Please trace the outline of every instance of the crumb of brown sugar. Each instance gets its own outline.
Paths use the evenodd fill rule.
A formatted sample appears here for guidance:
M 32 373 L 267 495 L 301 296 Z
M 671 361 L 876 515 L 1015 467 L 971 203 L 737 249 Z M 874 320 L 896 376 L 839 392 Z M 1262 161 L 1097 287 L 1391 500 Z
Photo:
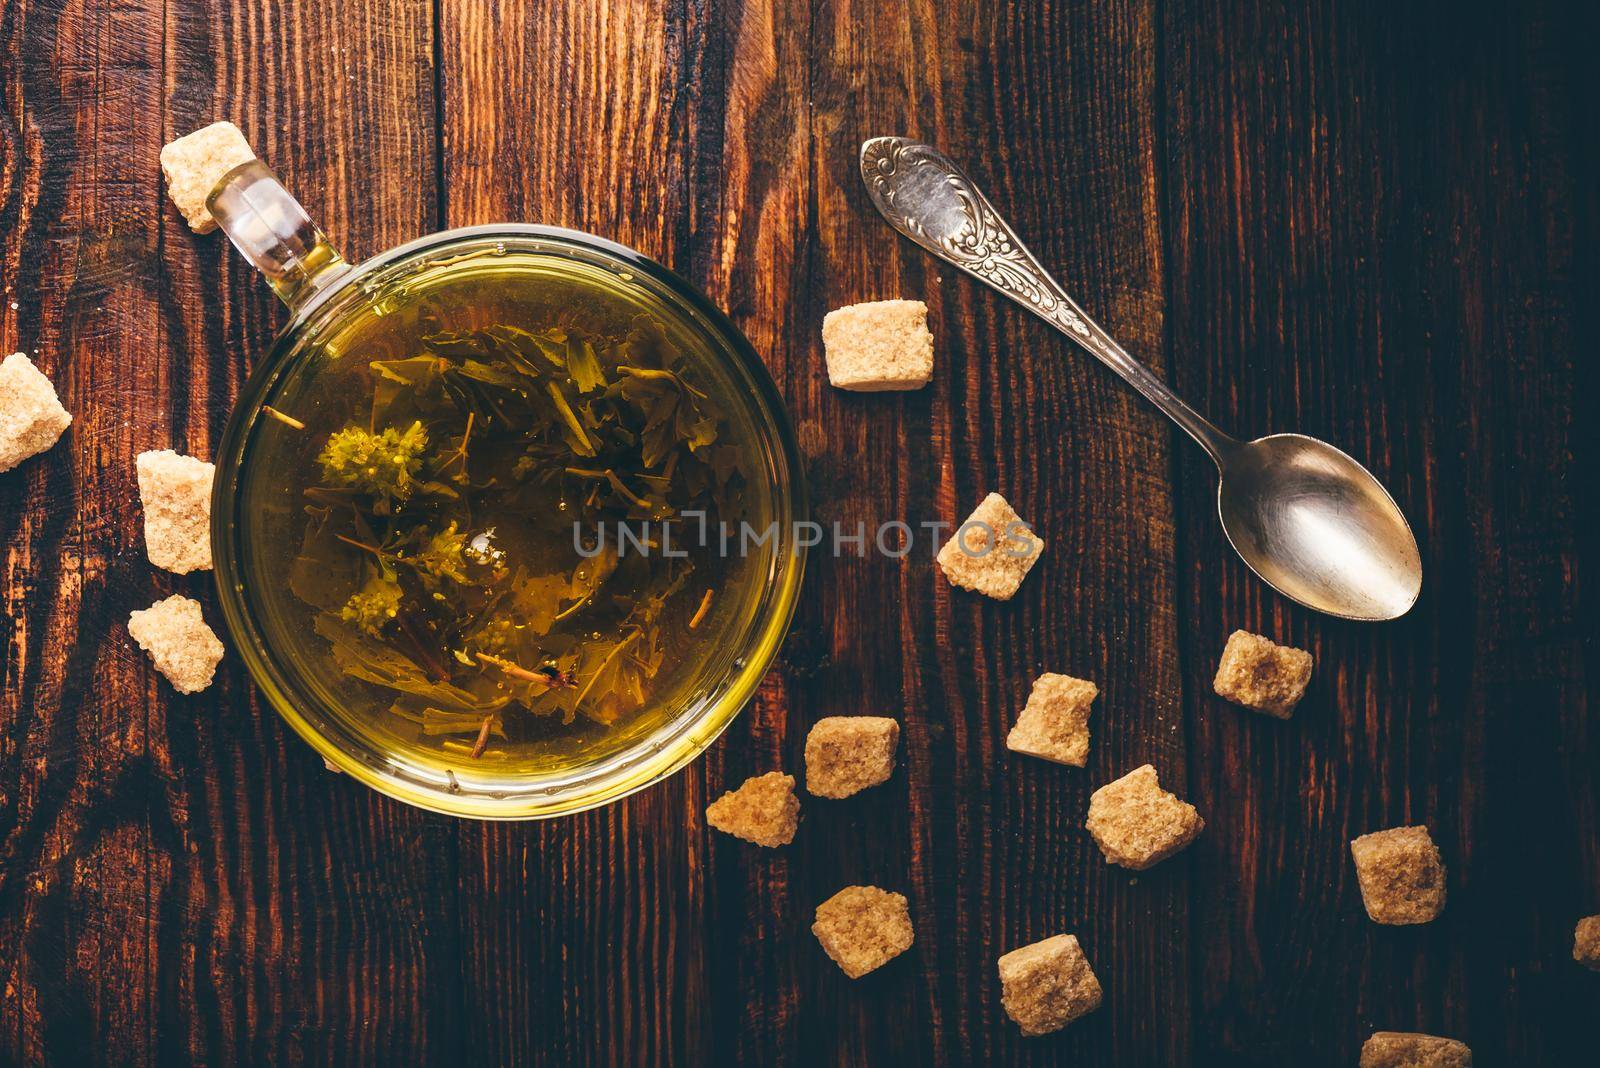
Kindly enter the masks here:
M 1230 702 L 1286 720 L 1304 694 L 1312 672 L 1313 659 L 1309 653 L 1299 649 L 1279 645 L 1266 638 L 1237 629 L 1231 635 L 1224 650 L 1214 681 L 1214 692 Z
M 1579 920 L 1575 930 L 1574 947 L 1573 955 L 1575 960 L 1594 970 L 1600 970 L 1600 914 Z
M 1459 1041 L 1418 1033 L 1376 1032 L 1363 1044 L 1359 1062 L 1360 1068 L 1471 1068 L 1472 1058 L 1470 1049 Z
M 868 974 L 911 947 L 914 938 L 907 900 L 903 895 L 871 886 L 851 886 L 843 889 L 817 907 L 812 930 L 827 954 L 852 979 Z
M 173 596 L 153 604 L 149 609 L 131 612 L 128 632 L 179 692 L 193 694 L 205 690 L 213 680 L 216 668 L 224 653 L 224 647 L 204 620 L 199 603 L 183 596 Z
M 180 574 L 211 569 L 210 514 L 214 465 L 170 450 L 141 452 L 136 460 L 137 477 L 143 510 L 147 555 L 153 565 Z
M 51 448 L 71 423 L 71 416 L 60 403 L 54 387 L 49 378 L 39 371 L 25 354 L 18 352 L 5 357 L 0 363 L 0 472 L 8 471 L 22 462 Z
M 1009 1017 L 1018 1024 L 1024 1036 L 1038 1036 L 1056 1031 L 1099 1007 L 1102 1001 L 1102 989 L 1074 935 L 1058 935 L 1011 951 L 998 959 L 998 969 L 1002 987 L 1002 1004 Z
M 739 788 L 724 794 L 706 808 L 708 825 L 720 831 L 765 847 L 774 847 L 791 843 L 798 827 L 799 802 L 794 793 L 794 777 L 779 771 L 747 779 Z
M 1204 829 L 1204 823 L 1194 806 L 1161 789 L 1156 770 L 1147 764 L 1095 791 L 1091 797 L 1086 826 L 1109 862 L 1135 870 L 1144 870 L 1186 847 Z
M 1351 847 L 1364 904 L 1371 919 L 1380 924 L 1397 925 L 1427 923 L 1438 916 L 1446 902 L 1446 871 L 1439 852 L 1425 826 L 1408 826 L 1367 834 L 1352 840 Z
M 1000 600 L 1010 600 L 1043 551 L 1044 543 L 998 493 L 990 493 L 942 547 L 937 556 L 938 564 L 952 584 Z
M 856 391 L 910 390 L 927 384 L 933 372 L 933 340 L 927 326 L 927 306 L 923 301 L 889 300 L 859 304 L 835 309 L 826 315 L 822 330 L 829 381 L 837 388 Z
M 163 147 L 160 154 L 160 163 L 167 183 L 169 196 L 192 229 L 199 234 L 215 230 L 217 223 L 206 206 L 206 199 L 223 176 L 235 167 L 256 158 L 255 153 L 239 129 L 230 121 L 217 122 L 179 138 Z
M 1099 692 L 1095 683 L 1062 674 L 1044 673 L 1035 681 L 1026 705 L 1006 740 L 1007 747 L 1013 751 L 1072 766 L 1082 767 L 1086 764 L 1090 735 L 1088 723 L 1092 703 Z
M 886 781 L 892 774 L 899 735 L 899 725 L 893 718 L 856 716 L 852 717 L 827 717 L 818 721 L 808 734 L 805 748 L 806 788 L 813 795 L 833 799 L 845 798 Z

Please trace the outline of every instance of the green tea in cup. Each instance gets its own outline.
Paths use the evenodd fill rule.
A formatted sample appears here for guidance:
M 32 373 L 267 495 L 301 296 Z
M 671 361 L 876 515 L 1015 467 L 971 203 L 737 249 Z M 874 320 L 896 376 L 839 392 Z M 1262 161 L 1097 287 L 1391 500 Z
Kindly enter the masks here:
M 647 260 L 583 235 L 533 228 L 496 228 L 438 236 L 352 270 L 328 250 L 305 280 L 276 285 L 300 315 L 250 388 L 229 432 L 214 515 L 225 613 L 255 655 L 246 659 L 276 705 L 308 734 L 377 773 L 374 784 L 429 807 L 493 815 L 496 798 L 571 793 L 591 780 L 623 793 L 643 769 L 663 775 L 661 753 L 680 763 L 699 750 L 748 696 L 788 620 L 800 567 L 791 527 L 800 510 L 792 447 L 763 375 L 722 332 L 726 322 Z M 438 800 L 438 794 L 486 796 L 487 812 Z M 243 226 L 222 203 L 216 213 L 230 234 Z M 537 803 L 506 815 L 543 814 Z

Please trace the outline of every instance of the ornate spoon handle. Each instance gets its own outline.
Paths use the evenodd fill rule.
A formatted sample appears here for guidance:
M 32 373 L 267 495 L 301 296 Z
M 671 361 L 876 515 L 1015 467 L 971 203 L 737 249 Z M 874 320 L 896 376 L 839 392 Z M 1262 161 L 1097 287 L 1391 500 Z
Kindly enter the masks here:
M 895 229 L 940 258 L 959 267 L 1041 317 L 1107 365 L 1193 437 L 1217 462 L 1235 442 L 1186 404 L 1160 378 L 1126 352 L 1074 302 L 1014 234 L 989 201 L 957 165 L 932 146 L 898 137 L 877 137 L 863 143 L 860 160 L 862 175 L 873 203 Z

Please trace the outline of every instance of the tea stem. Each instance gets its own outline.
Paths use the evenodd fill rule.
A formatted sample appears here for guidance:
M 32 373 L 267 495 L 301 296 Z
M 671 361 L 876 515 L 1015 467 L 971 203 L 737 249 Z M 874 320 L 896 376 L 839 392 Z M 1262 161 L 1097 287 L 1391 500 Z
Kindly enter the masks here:
M 359 549 L 369 552 L 380 557 L 384 555 L 383 551 L 377 547 L 357 540 L 341 534 L 336 534 L 336 538 Z
M 484 717 L 474 745 L 470 754 L 470 758 L 475 760 L 480 758 L 487 747 L 493 722 L 493 715 Z
M 261 410 L 268 416 L 285 425 L 297 430 L 306 430 L 306 424 L 300 420 L 292 417 L 271 406 L 263 405 Z
M 697 628 L 709 611 L 712 601 L 714 589 L 707 589 L 701 602 L 688 623 L 688 628 L 692 630 Z

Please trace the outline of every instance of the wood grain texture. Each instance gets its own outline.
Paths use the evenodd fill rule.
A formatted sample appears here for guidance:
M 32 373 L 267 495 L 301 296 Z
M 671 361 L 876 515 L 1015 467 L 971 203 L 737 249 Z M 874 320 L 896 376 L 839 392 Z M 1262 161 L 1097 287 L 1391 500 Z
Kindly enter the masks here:
M 208 577 L 157 573 L 145 562 L 132 459 L 142 449 L 171 447 L 208 457 L 243 379 L 282 321 L 282 310 L 219 238 L 195 240 L 166 200 L 156 156 L 163 142 L 222 116 L 233 118 L 330 230 L 358 257 L 435 228 L 431 5 L 382 3 L 305 6 L 157 3 L 42 2 L 8 4 L 0 18 L 4 68 L 4 345 L 38 350 L 76 420 L 66 440 L 47 456 L 0 483 L 0 535 L 6 574 L 0 758 L 0 1030 L 6 1060 L 61 1064 L 409 1057 L 453 1048 L 457 931 L 428 888 L 454 885 L 452 828 L 341 784 L 254 697 L 235 661 L 203 699 L 177 699 L 125 633 L 127 613 L 173 591 L 199 597 L 216 620 Z
M 178 1063 L 1350 1065 L 1372 1029 L 1431 1030 L 1468 1039 L 1483 1064 L 1585 1064 L 1600 987 L 1570 961 L 1572 923 L 1600 909 L 1600 733 L 1586 691 L 1595 666 L 1596 502 L 1581 474 L 1597 454 L 1591 365 L 1600 174 L 1594 11 L 1550 0 L 1518 6 L 1194 3 L 1190 0 L 344 0 L 13 0 L 0 15 L 0 348 L 34 350 L 77 420 L 59 447 L 0 481 L 0 1064 Z M 216 609 L 205 579 L 153 573 L 144 560 L 132 456 L 167 445 L 208 456 L 243 380 L 284 316 L 221 237 L 193 238 L 165 200 L 155 154 L 172 135 L 232 117 L 352 260 L 441 227 L 514 219 L 578 227 L 637 247 L 702 287 L 748 334 L 790 406 L 821 523 L 957 522 L 991 489 L 1042 528 L 1050 548 L 1013 602 L 996 604 L 948 587 L 923 539 L 904 560 L 813 554 L 793 635 L 757 699 L 704 758 L 664 784 L 598 812 L 537 825 L 474 825 L 415 812 L 332 775 L 257 698 L 234 659 L 203 698 L 176 698 L 125 635 L 126 612 L 179 590 Z M 1269 592 L 1233 557 L 1214 522 L 1214 474 L 1121 384 L 1024 314 L 900 241 L 873 213 L 856 178 L 856 146 L 882 132 L 925 137 L 956 153 L 1084 307 L 1222 424 L 1245 434 L 1294 429 L 1327 437 L 1374 467 L 1415 522 L 1429 575 L 1422 602 L 1402 623 L 1370 628 L 1316 618 Z M 828 714 L 892 714 L 904 723 L 900 767 L 887 785 L 842 802 L 807 798 L 795 845 L 771 852 L 707 831 L 703 805 L 753 773 L 802 769 L 805 731 Z M 899 295 L 927 300 L 939 358 L 934 383 L 911 395 L 842 394 L 825 384 L 819 322 L 831 306 Z M 1192 849 L 1137 878 L 1107 866 L 1081 826 L 1091 789 L 1148 761 L 1208 819 Z M 1356 833 L 1425 821 L 1450 866 L 1450 903 L 1440 922 L 1417 930 L 1377 928 L 1362 913 L 1345 843 Z M 1064 931 L 1078 934 L 1107 992 L 1104 1008 L 1057 1036 L 1023 1040 L 999 1007 L 997 956 Z M 905 958 L 851 982 L 808 932 L 815 904 L 856 881 L 906 893 L 918 939 Z M 1287 724 L 1223 705 L 1209 690 L 1221 643 L 1239 625 L 1312 649 L 1319 661 L 1310 696 Z M 1101 685 L 1086 770 L 1013 757 L 1002 740 L 1041 670 L 1084 675 Z
M 473 1063 L 706 1063 L 708 1041 L 705 942 L 692 934 L 705 926 L 704 778 L 693 770 L 603 810 L 543 824 L 459 825 L 462 970 L 468 1006 L 462 1056 Z M 690 84 L 705 44 L 704 29 L 681 8 L 655 0 L 595 4 L 582 0 L 453 4 L 441 8 L 444 155 L 442 197 L 449 226 L 524 220 L 572 227 L 623 242 L 674 268 L 686 263 L 686 178 L 693 154 L 688 132 Z
M 1350 1064 L 1370 1030 L 1422 1030 L 1462 1037 L 1483 1064 L 1575 1064 L 1593 1060 L 1593 1043 L 1576 1022 L 1600 1009 L 1600 987 L 1572 971 L 1572 924 L 1597 905 L 1597 743 L 1586 689 L 1596 621 L 1582 584 L 1596 545 L 1579 520 L 1579 470 L 1593 440 L 1578 424 L 1581 317 L 1592 317 L 1582 290 L 1593 283 L 1594 78 L 1565 43 L 1593 14 L 1532 5 L 1515 12 L 1424 4 L 1361 12 L 1339 4 L 1255 13 L 1178 3 L 1166 9 L 1171 318 L 1178 385 L 1220 421 L 1248 435 L 1293 428 L 1337 442 L 1370 464 L 1415 522 L 1429 578 L 1418 606 L 1399 624 L 1372 628 L 1324 620 L 1273 597 L 1231 557 L 1211 517 L 1212 481 L 1201 457 L 1185 456 L 1180 470 L 1188 707 L 1197 802 L 1212 822 L 1197 854 L 1195 921 L 1213 934 L 1196 943 L 1197 1052 L 1220 1064 Z M 1451 902 L 1440 921 L 1419 929 L 1386 929 L 1366 922 L 1345 843 L 1358 833 L 1425 822 L 1447 857 Z M 1242 625 L 1312 649 L 1319 661 L 1311 693 L 1289 725 L 1238 714 L 1208 694 L 1207 680 L 1228 631 Z
M 1179 724 L 1167 438 L 1159 425 L 1107 379 L 1067 360 L 1046 330 L 905 246 L 876 218 L 861 189 L 855 154 L 863 138 L 893 131 L 969 147 L 976 171 L 1028 232 L 1047 233 L 1051 217 L 1091 217 L 1076 241 L 1040 245 L 1075 283 L 1119 265 L 1081 291 L 1086 299 L 1119 305 L 1115 326 L 1152 353 L 1161 335 L 1160 248 L 1154 218 L 1154 22 L 1147 6 L 1087 15 L 1118 48 L 1069 58 L 1065 24 L 1035 11 L 963 4 L 822 5 L 800 18 L 791 7 L 744 9 L 729 89 L 722 169 L 709 178 L 720 225 L 708 288 L 735 311 L 778 375 L 805 450 L 822 523 L 960 522 L 987 491 L 998 489 L 1052 537 L 1052 552 L 1014 601 L 1001 606 L 948 588 L 924 543 L 903 561 L 815 556 L 786 662 L 784 756 L 797 766 L 809 724 L 830 713 L 893 714 L 904 721 L 905 772 L 882 794 L 812 805 L 788 866 L 790 938 L 798 943 L 798 1004 L 775 1003 L 758 975 L 749 981 L 760 1001 L 735 1006 L 720 1023 L 735 1035 L 769 1011 L 796 1017 L 798 1063 L 962 1062 L 980 1048 L 996 1061 L 1021 1058 L 1027 1047 L 1002 1016 L 994 962 L 1006 949 L 1067 930 L 1079 933 L 1092 954 L 1118 940 L 1132 966 L 1101 969 L 1118 1009 L 1048 1043 L 1053 1056 L 1180 1062 L 1187 1028 L 1156 1026 L 1132 1005 L 1160 1002 L 1181 1018 L 1183 994 L 1186 893 L 1181 873 L 1136 887 L 1099 864 L 1080 823 L 1091 785 L 1153 758 L 1182 786 L 1182 735 L 1163 728 Z M 928 299 L 941 362 L 930 389 L 903 396 L 852 396 L 826 386 L 818 327 L 829 307 L 901 295 Z M 843 885 L 862 880 L 907 892 L 918 923 L 914 959 L 856 984 L 846 980 L 807 943 L 809 911 Z M 1087 775 L 1011 760 L 1002 739 L 1041 670 L 1077 671 L 1103 685 L 1093 766 Z M 1072 122 L 1038 124 L 1054 86 L 1024 83 L 1015 72 L 1038 65 L 1094 90 Z M 1098 173 L 1095 191 L 1012 181 L 1044 161 Z M 771 937 L 724 912 L 709 927 L 716 940 Z M 1095 490 L 1117 470 L 1128 475 L 1138 508 Z M 1058 606 L 1071 604 L 1083 626 L 1053 628 Z M 768 291 L 766 276 L 789 280 L 789 290 Z

